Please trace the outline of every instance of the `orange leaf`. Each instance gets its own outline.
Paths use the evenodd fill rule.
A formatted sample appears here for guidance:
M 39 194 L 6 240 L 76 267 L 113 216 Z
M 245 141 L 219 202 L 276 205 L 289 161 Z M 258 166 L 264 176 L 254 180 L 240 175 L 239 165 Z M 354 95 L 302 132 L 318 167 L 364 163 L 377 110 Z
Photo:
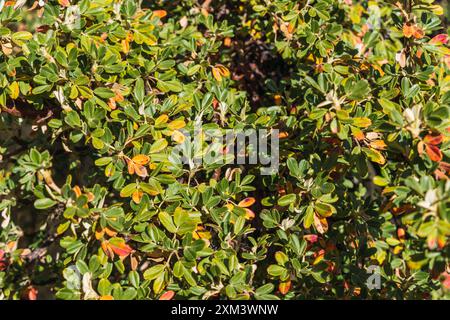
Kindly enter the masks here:
M 354 136 L 356 140 L 361 141 L 365 139 L 365 137 L 364 132 L 357 128 L 354 129 L 356 130 L 352 129 L 352 131 Z
M 291 281 L 289 280 L 285 282 L 281 282 L 279 285 L 279 290 L 281 294 L 286 295 L 289 291 L 291 287 Z
M 74 191 L 77 198 L 81 196 L 82 194 L 80 187 L 77 185 L 75 185 L 72 190 Z
M 137 156 L 136 156 L 132 159 L 127 159 L 128 171 L 129 174 L 131 175 L 135 173 L 139 176 L 144 178 L 148 176 L 147 170 L 144 166 L 139 163 L 143 163 L 146 164 L 149 160 L 148 156 L 143 155 L 139 155 Z M 134 160 L 135 159 L 139 162 L 135 162 Z
M 387 146 L 383 140 L 375 140 L 370 143 L 370 146 L 375 149 L 382 150 L 386 149 Z
M 117 91 L 116 93 L 115 91 L 115 95 L 114 98 L 116 102 L 120 102 L 125 100 L 125 99 L 122 94 L 121 92 Z
M 440 144 L 443 140 L 443 136 L 444 135 L 440 134 L 436 136 L 428 135 L 425 136 L 423 141 L 427 144 L 436 145 Z
M 444 171 L 442 171 L 438 169 L 437 169 L 434 171 L 435 177 L 438 180 L 448 180 L 448 178 Z
M 279 132 L 278 137 L 280 139 L 287 138 L 289 136 L 288 132 Z
M 158 16 L 156 17 L 162 18 L 166 16 L 167 14 L 168 13 L 164 10 L 155 10 L 154 12 L 153 10 L 153 15 L 152 15 L 153 17 Z
M 132 200 L 137 204 L 139 204 L 141 201 L 143 194 L 144 193 L 140 190 L 135 190 L 132 195 Z
M 275 95 L 274 96 L 274 100 L 276 105 L 280 105 L 282 103 L 282 99 L 281 95 L 277 94 Z
M 441 161 L 443 157 L 443 156 L 440 149 L 436 146 L 432 145 L 426 145 L 425 148 L 426 152 L 431 160 L 437 162 Z
M 108 106 L 111 108 L 109 109 L 115 110 L 116 108 L 116 100 L 113 98 L 109 98 L 108 101 Z
M 104 231 L 108 236 L 113 237 L 117 235 L 117 232 L 110 229 L 106 227 L 105 226 Z
M 139 154 L 141 155 L 137 155 L 132 158 L 132 161 L 140 165 L 146 165 L 150 160 L 150 158 L 146 155 L 145 155 Z
M 134 164 L 132 160 L 128 160 L 127 158 L 126 162 L 127 161 L 128 172 L 130 175 L 134 174 L 135 170 Z
M 247 198 L 246 198 L 239 202 L 238 206 L 244 208 L 245 208 L 249 207 L 255 203 L 255 198 L 251 197 Z
M 170 300 L 174 297 L 175 293 L 174 291 L 170 290 L 164 293 L 160 296 L 159 300 Z
M 59 4 L 65 7 L 68 7 L 70 5 L 70 1 L 68 0 L 58 0 Z
M 415 30 L 415 26 L 410 24 L 411 23 L 404 23 L 402 31 L 403 31 L 403 35 L 407 38 L 409 38 L 413 35 Z
M 421 28 L 417 27 L 416 27 L 413 34 L 414 38 L 419 39 L 423 38 L 424 36 L 424 32 Z
M 113 296 L 109 295 L 105 295 L 103 296 L 102 296 L 98 299 L 101 300 L 114 300 Z
M 105 232 L 104 233 L 104 229 L 103 229 L 99 231 L 96 230 L 95 233 L 95 238 L 98 240 L 100 240 L 103 236 Z
M 230 47 L 232 43 L 231 38 L 228 37 L 224 39 L 224 46 L 229 47 Z
M 101 246 L 106 255 L 110 258 L 112 258 L 114 257 L 114 253 L 111 248 L 108 241 L 106 240 L 104 241 L 102 241 Z

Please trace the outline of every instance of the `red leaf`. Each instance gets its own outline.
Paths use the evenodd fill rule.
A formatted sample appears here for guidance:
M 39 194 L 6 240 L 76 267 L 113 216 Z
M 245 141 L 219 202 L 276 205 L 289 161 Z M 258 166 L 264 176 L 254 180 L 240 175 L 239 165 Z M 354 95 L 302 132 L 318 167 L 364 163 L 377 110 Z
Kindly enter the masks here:
M 428 145 L 427 143 L 426 148 L 426 152 L 432 161 L 438 162 L 442 160 L 443 156 L 440 149 L 437 147 L 433 145 Z
M 32 286 L 30 286 L 27 288 L 26 297 L 29 300 L 37 300 L 38 290 Z
M 437 35 L 431 39 L 429 43 L 432 44 L 446 44 L 448 41 L 448 35 L 446 34 L 439 34 Z
M 107 255 L 112 258 L 115 252 L 119 257 L 125 257 L 129 255 L 129 254 L 133 252 L 133 250 L 130 246 L 126 244 L 124 239 L 120 238 L 112 238 L 108 241 L 106 240 L 101 243 L 102 248 Z
M 174 297 L 175 293 L 174 291 L 170 290 L 164 293 L 160 296 L 159 300 L 170 300 Z
M 305 235 L 304 238 L 307 241 L 311 243 L 314 243 L 318 241 L 318 235 L 314 234 L 307 234 L 309 235 Z
M 440 144 L 443 140 L 443 136 L 441 133 L 440 135 L 434 136 L 430 135 L 426 135 L 424 138 L 424 142 L 427 144 L 436 145 Z
M 125 257 L 129 255 L 133 250 L 131 247 L 124 243 L 120 243 L 114 244 L 109 243 L 110 248 L 112 249 L 114 253 L 121 257 Z

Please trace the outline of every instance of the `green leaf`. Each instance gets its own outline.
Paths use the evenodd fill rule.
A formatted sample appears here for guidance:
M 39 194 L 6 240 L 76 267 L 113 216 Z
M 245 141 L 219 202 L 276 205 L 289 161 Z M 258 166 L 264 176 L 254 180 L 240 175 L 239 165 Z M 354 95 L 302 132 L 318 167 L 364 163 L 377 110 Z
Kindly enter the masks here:
M 136 83 L 134 89 L 134 95 L 139 104 L 142 104 L 144 100 L 145 94 L 144 82 L 141 77 L 136 80 Z
M 21 31 L 17 32 L 16 31 L 13 35 L 12 33 L 11 39 L 13 42 L 20 46 L 26 41 L 30 40 L 33 36 L 30 32 L 26 31 Z
M 370 88 L 368 82 L 365 80 L 358 80 L 355 85 L 352 83 L 347 93 L 348 98 L 352 100 L 361 100 L 365 98 L 370 92 Z
M 35 208 L 41 210 L 47 209 L 53 207 L 57 202 L 51 199 L 47 198 L 42 198 L 44 199 L 37 199 L 34 203 Z
M 150 153 L 157 153 L 165 149 L 168 145 L 168 143 L 166 139 L 162 138 L 160 139 L 159 139 L 153 143 L 150 149 Z
M 120 196 L 123 197 L 130 197 L 132 194 L 137 188 L 137 184 L 135 183 L 131 183 L 124 187 L 120 192 Z
M 160 264 L 153 266 L 146 270 L 144 272 L 143 276 L 145 280 L 151 280 L 155 279 L 161 275 L 164 272 L 165 266 L 164 264 Z
M 102 98 L 107 99 L 114 97 L 115 95 L 113 91 L 111 89 L 103 87 L 99 87 L 94 90 L 94 94 Z
M 281 197 L 278 201 L 278 205 L 283 206 L 287 206 L 291 204 L 295 203 L 297 196 L 298 195 L 293 194 L 289 194 Z
M 174 225 L 172 217 L 167 212 L 161 211 L 160 213 L 159 211 L 158 217 L 161 222 L 166 229 L 170 232 L 172 233 L 176 233 L 177 231 L 177 227 Z

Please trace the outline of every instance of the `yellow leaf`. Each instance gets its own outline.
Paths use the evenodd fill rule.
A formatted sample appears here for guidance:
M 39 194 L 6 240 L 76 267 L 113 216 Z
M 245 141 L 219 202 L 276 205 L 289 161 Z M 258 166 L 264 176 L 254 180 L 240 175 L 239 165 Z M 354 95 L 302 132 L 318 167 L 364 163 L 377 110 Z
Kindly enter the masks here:
M 17 82 L 15 81 L 9 85 L 9 90 L 11 91 L 10 95 L 12 99 L 17 99 L 19 95 L 19 86 Z
M 177 130 L 185 127 L 186 125 L 186 123 L 182 120 L 175 120 L 168 124 L 168 128 L 171 130 Z
M 227 211 L 232 211 L 234 207 L 234 205 L 230 203 L 228 203 L 224 206 L 229 210 Z
M 212 70 L 213 76 L 217 81 L 221 81 L 222 79 L 221 73 L 220 72 L 218 68 L 212 67 Z
M 122 47 L 122 51 L 126 54 L 128 54 L 130 50 L 130 46 L 128 41 L 127 40 L 126 38 L 125 40 L 123 40 L 121 41 Z
M 374 149 L 370 148 L 372 149 L 365 149 L 364 148 L 365 152 L 371 161 L 381 164 L 381 165 L 385 164 L 386 160 L 382 154 L 378 150 Z
M 389 182 L 386 178 L 379 176 L 375 176 L 373 179 L 374 184 L 380 186 L 385 186 L 389 184 Z
M 383 150 L 387 148 L 387 146 L 383 140 L 373 140 L 375 141 L 370 142 L 370 146 L 373 148 L 380 150 Z
M 366 128 L 370 126 L 372 123 L 370 119 L 366 117 L 355 117 L 357 118 L 353 118 L 353 124 L 358 127 Z
M 184 134 L 177 130 L 174 130 L 172 134 L 172 139 L 179 144 L 181 144 L 185 141 L 185 137 Z
M 229 71 L 225 66 L 219 64 L 217 65 L 216 66 L 216 67 L 221 75 L 224 77 L 228 77 L 230 76 L 230 72 Z
M 155 121 L 155 125 L 158 126 L 167 122 L 169 118 L 166 114 L 163 114 L 159 116 Z
M 429 7 L 434 14 L 438 15 L 442 15 L 444 14 L 444 10 L 442 6 L 438 5 L 433 5 Z

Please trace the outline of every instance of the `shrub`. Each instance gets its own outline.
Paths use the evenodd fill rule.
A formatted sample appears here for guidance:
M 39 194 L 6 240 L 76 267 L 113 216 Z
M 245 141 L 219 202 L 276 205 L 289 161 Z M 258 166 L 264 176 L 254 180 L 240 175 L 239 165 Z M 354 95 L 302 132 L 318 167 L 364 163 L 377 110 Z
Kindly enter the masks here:
M 443 8 L 431 0 L 382 1 L 318 0 L 179 1 L 85 0 L 41 1 L 0 1 L 0 109 L 0 212 L 0 298 L 121 299 L 306 299 L 317 298 L 434 299 L 450 297 L 448 251 L 450 186 L 450 116 L 450 53 L 442 19 Z M 214 151 L 225 154 L 226 163 L 177 163 L 172 151 L 186 144 L 185 133 L 193 134 L 203 147 L 214 145 L 194 129 L 200 125 L 203 131 L 262 129 L 279 131 L 279 172 L 261 176 L 261 164 L 237 164 L 224 144 Z M 381 287 L 369 285 L 373 269 L 381 275 Z

